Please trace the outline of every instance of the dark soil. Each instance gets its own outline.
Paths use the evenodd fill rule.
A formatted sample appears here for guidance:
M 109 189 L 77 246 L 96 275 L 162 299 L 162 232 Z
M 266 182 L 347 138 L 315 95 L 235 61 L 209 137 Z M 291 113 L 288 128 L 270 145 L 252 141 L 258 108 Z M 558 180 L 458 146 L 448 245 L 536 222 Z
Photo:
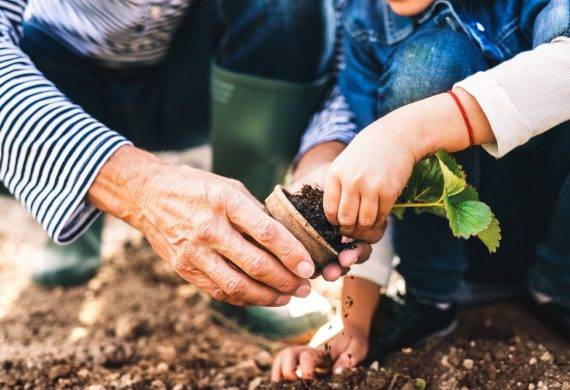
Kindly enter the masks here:
M 322 189 L 308 185 L 304 185 L 298 193 L 292 194 L 285 192 L 288 199 L 299 212 L 319 234 L 326 241 L 338 252 L 355 248 L 354 242 L 342 242 L 342 235 L 338 226 L 332 225 L 327 219 L 324 212 L 323 201 L 323 197 L 324 193 Z
M 67 289 L 46 289 L 30 286 L 23 290 L 0 319 L 0 388 L 87 388 L 91 390 L 124 388 L 233 389 L 281 388 L 286 389 L 417 389 L 425 382 L 430 389 L 521 389 L 542 388 L 570 390 L 570 349 L 535 320 L 521 304 L 511 303 L 463 312 L 457 333 L 452 338 L 433 342 L 420 349 L 407 349 L 395 354 L 383 367 L 376 364 L 332 377 L 324 376 L 313 382 L 302 381 L 272 385 L 268 380 L 272 354 L 283 345 L 249 334 L 211 308 L 209 298 L 180 279 L 142 243 L 127 245 L 107 259 L 98 276 L 86 285 Z

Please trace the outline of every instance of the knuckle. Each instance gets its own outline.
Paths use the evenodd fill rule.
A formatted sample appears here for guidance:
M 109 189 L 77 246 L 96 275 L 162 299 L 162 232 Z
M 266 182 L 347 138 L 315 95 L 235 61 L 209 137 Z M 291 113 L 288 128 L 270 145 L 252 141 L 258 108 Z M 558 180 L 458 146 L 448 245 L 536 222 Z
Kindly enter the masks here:
M 244 293 L 246 288 L 245 284 L 242 279 L 236 278 L 232 278 L 226 283 L 225 290 L 226 294 L 230 296 L 234 299 L 241 299 Z
M 359 225 L 363 228 L 366 229 L 370 229 L 374 224 L 375 220 L 374 217 L 373 217 L 369 215 L 365 215 L 367 216 L 363 216 L 359 221 Z
M 208 243 L 212 242 L 216 239 L 217 235 L 215 224 L 212 220 L 207 220 L 197 225 L 195 229 L 195 233 L 196 237 L 199 241 Z
M 209 187 L 206 191 L 206 198 L 209 204 L 216 209 L 220 209 L 225 208 L 230 198 L 231 192 L 227 185 L 214 185 L 216 186 Z
M 177 258 L 173 260 L 173 270 L 180 275 L 187 275 L 191 273 L 192 268 L 187 262 L 184 258 Z
M 277 229 L 276 224 L 269 220 L 261 220 L 255 224 L 254 231 L 257 237 L 263 242 L 270 242 L 277 238 Z
M 218 288 L 217 288 L 210 292 L 211 297 L 215 300 L 222 301 L 223 301 L 227 299 L 227 294 L 222 290 Z
M 267 275 L 266 258 L 262 255 L 254 255 L 248 263 L 248 270 L 250 275 L 257 278 L 262 278 Z
M 345 226 L 352 226 L 354 223 L 353 219 L 350 213 L 346 212 L 340 212 L 338 216 L 338 218 L 340 225 Z

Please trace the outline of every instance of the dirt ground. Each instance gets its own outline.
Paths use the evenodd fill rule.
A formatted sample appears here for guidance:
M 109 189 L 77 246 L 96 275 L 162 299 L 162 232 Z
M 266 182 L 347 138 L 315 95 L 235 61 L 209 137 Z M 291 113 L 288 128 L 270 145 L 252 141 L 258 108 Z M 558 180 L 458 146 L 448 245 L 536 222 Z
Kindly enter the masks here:
M 204 388 L 229 388 L 252 389 L 260 388 L 393 389 L 420 389 L 424 387 L 435 389 L 570 389 L 570 348 L 537 322 L 519 303 L 507 303 L 462 313 L 460 327 L 450 339 L 433 342 L 422 348 L 404 350 L 394 355 L 383 367 L 376 364 L 334 377 L 323 377 L 316 381 L 274 385 L 267 380 L 272 354 L 283 345 L 248 333 L 210 307 L 209 299 L 191 286 L 183 283 L 151 252 L 138 235 L 115 220 L 108 224 L 104 240 L 105 265 L 96 278 L 84 286 L 67 289 L 42 289 L 29 284 L 26 265 L 45 238 L 29 216 L 14 201 L 2 199 L 0 206 L 0 388 L 88 388 L 92 390 L 108 388 Z

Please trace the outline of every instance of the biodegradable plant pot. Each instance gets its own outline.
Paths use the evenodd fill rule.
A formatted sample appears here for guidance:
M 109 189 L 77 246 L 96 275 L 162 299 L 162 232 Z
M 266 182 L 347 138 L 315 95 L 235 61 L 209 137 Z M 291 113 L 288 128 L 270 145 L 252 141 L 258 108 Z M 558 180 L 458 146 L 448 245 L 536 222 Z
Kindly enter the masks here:
M 265 205 L 268 212 L 272 217 L 286 227 L 305 247 L 314 261 L 322 267 L 329 263 L 337 261 L 338 253 L 309 223 L 297 210 L 291 203 L 285 194 L 286 190 L 280 185 L 277 185 L 269 196 L 265 199 Z

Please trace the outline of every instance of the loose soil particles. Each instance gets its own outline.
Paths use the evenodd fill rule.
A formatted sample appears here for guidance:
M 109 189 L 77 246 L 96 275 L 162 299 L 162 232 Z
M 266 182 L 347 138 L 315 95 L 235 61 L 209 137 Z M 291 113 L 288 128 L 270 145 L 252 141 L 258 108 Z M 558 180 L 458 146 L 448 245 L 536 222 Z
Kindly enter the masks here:
M 332 225 L 327 219 L 324 212 L 323 201 L 324 193 L 322 189 L 308 185 L 304 185 L 298 193 L 293 194 L 285 193 L 289 200 L 297 210 L 317 232 L 323 238 L 338 252 L 355 248 L 354 242 L 342 242 L 342 235 L 338 226 Z
M 411 390 L 424 381 L 429 389 L 570 389 L 570 349 L 533 318 L 520 303 L 507 303 L 462 312 L 459 327 L 452 338 L 431 342 L 420 349 L 407 349 L 394 354 L 384 365 L 360 368 L 337 376 L 322 376 L 316 380 L 272 385 L 268 380 L 272 354 L 283 345 L 248 333 L 211 308 L 209 298 L 180 279 L 143 242 L 133 241 L 107 258 L 98 276 L 86 285 L 67 289 L 43 289 L 33 286 L 25 287 L 0 317 L 0 388 L 87 388 L 92 390 L 129 388 L 174 389 L 402 389 Z M 0 260 L 0 276 L 7 271 Z M 357 302 L 351 310 L 358 310 Z

